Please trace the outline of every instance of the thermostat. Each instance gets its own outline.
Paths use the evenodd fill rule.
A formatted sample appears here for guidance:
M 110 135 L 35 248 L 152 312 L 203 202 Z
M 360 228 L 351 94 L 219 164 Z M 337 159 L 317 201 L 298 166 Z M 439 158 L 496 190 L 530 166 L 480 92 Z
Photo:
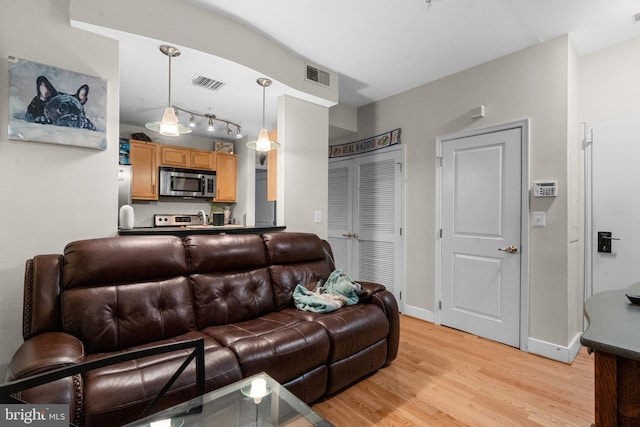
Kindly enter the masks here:
M 534 185 L 534 197 L 557 197 L 557 181 L 548 181 L 546 182 L 536 182 Z

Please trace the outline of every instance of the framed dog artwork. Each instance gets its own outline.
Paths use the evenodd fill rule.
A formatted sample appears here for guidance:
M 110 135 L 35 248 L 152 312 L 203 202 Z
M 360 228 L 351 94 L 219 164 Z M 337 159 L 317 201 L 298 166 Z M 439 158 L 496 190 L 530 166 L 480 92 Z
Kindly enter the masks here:
M 41 142 L 103 150 L 107 149 L 106 134 L 106 117 L 107 85 L 104 79 L 9 56 L 9 105 L 8 138 L 14 140 Z

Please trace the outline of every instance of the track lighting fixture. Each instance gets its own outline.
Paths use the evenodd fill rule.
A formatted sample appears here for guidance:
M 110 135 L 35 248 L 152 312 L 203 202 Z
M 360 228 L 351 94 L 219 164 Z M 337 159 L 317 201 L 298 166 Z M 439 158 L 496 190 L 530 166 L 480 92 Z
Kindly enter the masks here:
M 236 138 L 240 140 L 243 136 L 241 132 L 241 126 L 229 120 L 217 118 L 214 114 L 203 114 L 173 105 L 171 101 L 171 59 L 180 55 L 180 50 L 172 46 L 166 45 L 161 45 L 159 49 L 164 54 L 169 57 L 169 75 L 168 106 L 164 111 L 161 122 L 150 122 L 145 125 L 148 129 L 158 132 L 162 135 L 169 136 L 177 136 L 189 133 L 197 126 L 195 118 L 199 117 L 207 119 L 208 130 L 211 131 L 215 130 L 214 121 L 225 123 L 225 129 L 230 135 L 230 126 L 236 126 Z M 189 115 L 189 126 L 185 126 L 179 123 L 177 116 L 177 112 L 183 112 Z

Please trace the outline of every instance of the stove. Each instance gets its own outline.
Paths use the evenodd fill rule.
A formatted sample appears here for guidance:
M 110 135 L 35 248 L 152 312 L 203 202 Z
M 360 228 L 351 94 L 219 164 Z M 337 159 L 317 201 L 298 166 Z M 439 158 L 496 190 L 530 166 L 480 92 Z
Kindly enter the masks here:
M 191 225 L 202 225 L 203 223 L 202 219 L 198 215 L 178 214 L 154 214 L 154 227 L 175 227 Z

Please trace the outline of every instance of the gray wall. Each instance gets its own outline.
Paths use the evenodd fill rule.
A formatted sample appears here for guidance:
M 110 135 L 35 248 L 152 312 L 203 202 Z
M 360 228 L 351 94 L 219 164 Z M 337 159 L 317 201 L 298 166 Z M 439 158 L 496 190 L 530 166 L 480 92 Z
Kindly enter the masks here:
M 582 122 L 640 113 L 640 86 L 636 83 L 640 70 L 640 38 L 579 58 L 567 35 L 427 84 L 358 109 L 358 134 L 332 140 L 331 144 L 343 143 L 375 135 L 397 127 L 402 127 L 402 141 L 406 148 L 406 312 L 425 319 L 433 319 L 435 310 L 436 190 L 436 136 L 530 118 L 530 184 L 538 180 L 558 179 L 560 196 L 552 200 L 530 199 L 530 211 L 546 211 L 546 228 L 529 228 L 529 350 L 564 361 L 569 361 L 579 345 L 577 341 L 583 325 L 583 181 Z M 482 104 L 486 105 L 486 118 L 472 120 L 470 111 Z
M 337 143 L 378 134 L 397 127 L 402 128 L 402 143 L 406 145 L 406 291 L 405 308 L 407 313 L 428 319 L 434 317 L 436 276 L 436 199 L 436 137 L 442 135 L 530 118 L 530 181 L 558 179 L 560 188 L 559 197 L 542 202 L 530 198 L 530 209 L 547 212 L 547 227 L 530 230 L 530 325 L 529 338 L 567 348 L 579 331 L 574 322 L 569 322 L 569 317 L 575 318 L 575 314 L 567 311 L 577 303 L 569 304 L 569 299 L 575 300 L 580 297 L 569 292 L 568 251 L 567 138 L 568 116 L 571 105 L 568 100 L 569 82 L 569 58 L 574 53 L 567 36 L 556 39 L 455 74 L 361 108 L 358 113 L 358 133 L 356 137 L 346 137 L 331 143 Z M 486 117 L 478 120 L 471 119 L 471 110 L 482 104 L 486 105 Z M 578 287 L 578 278 L 572 276 L 572 288 Z

